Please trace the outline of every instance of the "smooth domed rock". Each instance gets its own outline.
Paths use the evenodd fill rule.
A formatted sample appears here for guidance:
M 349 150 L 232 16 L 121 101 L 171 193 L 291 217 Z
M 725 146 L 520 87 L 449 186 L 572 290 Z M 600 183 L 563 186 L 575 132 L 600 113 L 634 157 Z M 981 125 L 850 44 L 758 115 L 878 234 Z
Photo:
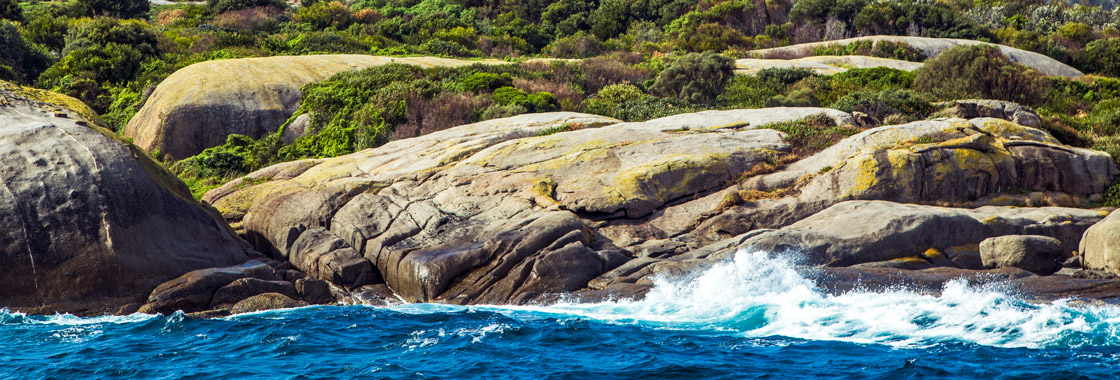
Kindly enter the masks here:
M 240 265 L 217 268 L 210 268 L 193 271 L 161 284 L 152 291 L 145 304 L 139 308 L 139 312 L 169 314 L 181 310 L 188 313 L 203 311 L 210 308 L 216 291 L 238 280 L 250 278 L 266 281 L 279 281 L 273 268 L 262 262 L 254 260 Z
M 463 66 L 477 63 L 492 64 L 503 63 L 495 60 L 471 61 L 429 57 L 385 57 L 362 55 L 311 55 L 232 59 L 200 62 L 180 69 L 161 82 L 142 107 L 126 126 L 123 134 L 148 152 L 157 152 L 179 160 L 196 154 L 207 148 L 224 144 L 228 135 L 239 134 L 257 138 L 277 130 L 297 109 L 302 95 L 300 88 L 306 84 L 323 80 L 337 73 L 393 63 L 399 63 L 430 67 L 448 67 Z
M 1007 46 L 972 40 L 907 36 L 887 36 L 879 35 L 800 44 L 768 49 L 755 50 L 751 52 L 752 56 L 763 57 L 780 57 L 786 59 L 791 59 L 808 56 L 815 47 L 834 45 L 844 46 L 855 42 L 868 41 L 876 42 L 881 41 L 896 42 L 903 42 L 921 52 L 924 57 L 929 58 L 935 57 L 942 52 L 956 46 L 982 44 L 998 46 L 1003 53 L 1012 61 L 1032 68 L 1047 75 L 1054 76 L 1076 77 L 1085 76 L 1082 72 L 1045 55 Z
M 82 115 L 96 115 L 77 100 L 57 94 L 0 83 L 0 193 L 0 214 L 5 222 L 0 230 L 0 265 L 6 269 L 0 279 L 0 307 L 35 313 L 56 312 L 82 314 L 127 313 L 134 311 L 157 285 L 193 270 L 242 263 L 257 254 L 230 230 L 213 209 L 194 200 L 185 184 L 139 150 Z
M 1061 269 L 1062 263 L 1068 254 L 1063 248 L 1062 242 L 1052 237 L 1032 235 L 1013 235 L 1009 236 L 1002 236 L 985 239 L 980 245 L 980 252 L 985 267 L 990 268 L 1012 267 L 1022 269 L 1040 275 L 1049 275 Z
M 308 306 L 306 302 L 295 300 L 283 294 L 277 293 L 265 293 L 250 297 L 235 304 L 230 310 L 234 314 L 238 314 L 247 313 L 270 310 L 292 308 Z
M 1114 274 L 1120 274 L 1120 213 L 1113 212 L 1107 217 L 1091 227 L 1084 233 L 1079 250 L 1082 260 L 1081 264 L 1085 269 L 1102 271 Z

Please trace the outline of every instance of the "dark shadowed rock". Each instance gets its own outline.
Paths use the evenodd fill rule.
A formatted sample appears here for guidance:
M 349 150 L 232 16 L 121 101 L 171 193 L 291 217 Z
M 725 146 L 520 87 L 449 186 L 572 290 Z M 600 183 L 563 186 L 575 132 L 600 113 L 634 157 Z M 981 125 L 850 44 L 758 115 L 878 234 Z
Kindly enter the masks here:
M 230 283 L 220 288 L 215 292 L 211 302 L 211 307 L 229 306 L 256 295 L 267 293 L 278 293 L 294 299 L 299 299 L 300 297 L 295 287 L 292 283 L 284 281 L 270 281 L 253 278 L 241 278 Z
M 312 304 L 327 304 L 337 302 L 332 294 L 330 286 L 326 281 L 310 279 L 301 279 L 294 282 L 295 287 L 301 299 Z
M 126 313 L 134 311 L 157 285 L 196 269 L 240 264 L 255 255 L 249 246 L 233 234 L 213 209 L 194 201 L 186 185 L 143 153 L 83 115 L 96 115 L 75 99 L 40 90 L 28 89 L 0 82 L 0 216 L 5 221 L 0 229 L 0 267 L 5 268 L 0 280 L 0 307 L 35 313 L 67 312 L 81 314 Z
M 1051 237 L 1031 235 L 1012 235 L 1010 236 L 1002 236 L 985 239 L 980 245 L 980 252 L 985 267 L 992 268 L 1012 267 L 1022 269 L 1040 275 L 1049 275 L 1061 269 L 1063 261 L 1068 257 L 1070 252 L 1063 249 L 1062 242 Z
M 234 314 L 238 314 L 279 309 L 291 308 L 309 306 L 306 302 L 295 300 L 283 294 L 277 293 L 265 293 L 250 297 L 235 304 L 230 310 Z
M 193 271 L 160 285 L 153 290 L 146 303 L 139 310 L 139 312 L 168 314 L 181 310 L 188 312 L 196 312 L 205 310 L 210 308 L 216 291 L 240 279 L 251 278 L 266 281 L 279 281 L 272 267 L 258 261 L 250 261 L 240 265 L 221 268 L 212 268 Z

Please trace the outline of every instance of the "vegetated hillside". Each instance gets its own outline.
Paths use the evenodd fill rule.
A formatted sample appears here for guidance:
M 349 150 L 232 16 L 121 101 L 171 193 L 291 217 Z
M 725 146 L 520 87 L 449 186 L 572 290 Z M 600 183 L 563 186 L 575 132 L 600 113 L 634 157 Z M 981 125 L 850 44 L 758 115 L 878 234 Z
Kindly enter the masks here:
M 202 5 L 151 6 L 144 0 L 0 1 L 0 78 L 62 92 L 83 100 L 119 131 L 138 110 L 155 87 L 172 72 L 197 62 L 229 58 L 333 53 L 523 59 L 505 66 L 422 69 L 394 65 L 344 73 L 304 87 L 300 108 L 287 122 L 307 129 L 298 139 L 285 141 L 279 132 L 257 139 L 232 135 L 224 145 L 170 165 L 193 186 L 196 194 L 263 165 L 300 158 L 334 156 L 457 125 L 522 113 L 561 110 L 587 112 L 634 121 L 696 110 L 774 106 L 822 106 L 863 113 L 865 126 L 926 118 L 936 112 L 938 101 L 983 97 L 1015 101 L 1037 109 L 1045 127 L 1066 143 L 1120 153 L 1115 135 L 1120 127 L 1120 82 L 1110 77 L 1120 74 L 1120 14 L 1108 4 L 1101 6 L 1033 1 L 968 3 L 915 1 L 748 0 L 550 1 L 498 2 L 482 0 L 360 1 L 345 2 L 304 0 L 296 8 L 276 0 L 210 0 Z M 1043 54 L 1092 75 L 1075 79 L 1046 76 L 1012 62 L 995 49 L 980 46 L 954 49 L 932 58 L 906 43 L 859 43 L 821 46 L 814 54 L 871 56 L 926 62 L 914 73 L 883 68 L 857 69 L 826 77 L 802 70 L 771 69 L 734 77 L 732 59 L 749 57 L 752 50 L 870 35 L 902 35 L 964 39 L 996 43 Z M 578 58 L 583 60 L 522 60 L 529 57 Z

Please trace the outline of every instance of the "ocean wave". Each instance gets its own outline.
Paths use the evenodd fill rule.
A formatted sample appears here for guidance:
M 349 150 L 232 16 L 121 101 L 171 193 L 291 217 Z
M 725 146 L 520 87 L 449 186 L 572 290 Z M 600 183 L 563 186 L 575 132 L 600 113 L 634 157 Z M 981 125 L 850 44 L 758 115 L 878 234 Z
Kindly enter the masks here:
M 936 295 L 901 289 L 877 292 L 859 290 L 837 295 L 826 294 L 798 270 L 788 257 L 763 252 L 741 251 L 731 260 L 691 276 L 677 278 L 659 277 L 645 299 L 634 301 L 615 301 L 591 304 L 565 303 L 543 306 L 509 308 L 513 310 L 582 317 L 614 324 L 635 324 L 652 328 L 704 331 L 746 337 L 781 336 L 802 339 L 884 344 L 896 347 L 925 347 L 940 343 L 956 342 L 998 347 L 1077 347 L 1085 345 L 1120 345 L 1120 308 L 1106 305 L 1092 306 L 1064 300 L 1043 304 L 1025 302 L 999 286 L 974 286 L 963 280 L 952 280 Z

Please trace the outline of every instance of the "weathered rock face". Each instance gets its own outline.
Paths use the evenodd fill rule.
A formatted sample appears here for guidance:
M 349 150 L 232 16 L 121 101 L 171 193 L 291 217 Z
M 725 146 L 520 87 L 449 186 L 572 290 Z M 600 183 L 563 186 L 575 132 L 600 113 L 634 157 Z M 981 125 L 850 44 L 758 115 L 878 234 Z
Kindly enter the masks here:
M 981 258 L 986 268 L 1010 267 L 1022 269 L 1040 275 L 1049 275 L 1061 269 L 1063 261 L 1069 256 L 1061 241 L 1047 236 L 1027 235 L 1003 236 L 986 239 L 980 244 Z
M 522 302 L 542 294 L 571 291 L 584 287 L 588 280 L 626 261 L 626 257 L 597 236 L 579 216 L 639 218 L 666 204 L 725 186 L 741 173 L 790 148 L 775 130 L 751 130 L 755 126 L 825 112 L 843 122 L 850 120 L 846 114 L 830 109 L 783 109 L 710 112 L 678 116 L 642 123 L 623 123 L 604 117 L 567 113 L 526 115 L 460 127 L 329 160 L 307 161 L 273 167 L 250 175 L 251 182 L 270 181 L 248 186 L 237 180 L 205 196 L 260 247 L 278 256 L 296 257 L 325 250 L 301 243 L 310 232 L 316 241 L 331 241 L 329 248 L 359 252 L 377 268 L 387 284 L 408 301 L 436 300 L 459 303 L 495 303 Z M 567 124 L 576 130 L 545 136 L 533 136 L 545 129 Z M 324 230 L 338 238 L 323 237 Z
M 850 137 L 819 153 L 790 165 L 782 171 L 749 179 L 741 185 L 744 189 L 765 194 L 794 194 L 789 196 L 769 196 L 731 209 L 705 221 L 699 226 L 699 235 L 707 242 L 713 242 L 759 228 L 775 228 L 784 226 L 845 200 L 882 200 L 911 203 L 935 203 L 968 207 L 1001 202 L 1014 203 L 1013 197 L 990 195 L 1013 191 L 1050 192 L 1051 203 L 1068 206 L 1081 205 L 1086 197 L 1103 192 L 1117 174 L 1117 169 L 1110 156 L 1105 153 L 1065 146 L 1043 131 L 1025 127 L 1002 120 L 981 118 L 968 121 L 961 119 L 937 119 L 871 129 Z
M 445 66 L 462 66 L 476 63 L 493 64 L 501 61 L 469 61 L 429 57 L 408 57 L 400 58 L 359 55 L 316 55 L 235 59 L 200 62 L 177 71 L 162 82 L 125 128 L 124 135 L 149 152 L 157 151 L 178 159 L 189 157 L 207 148 L 223 144 L 229 134 L 241 134 L 257 138 L 277 130 L 297 109 L 302 95 L 300 88 L 305 84 L 323 80 L 340 72 L 394 63 L 412 64 L 424 67 Z
M 985 44 L 998 46 L 1004 54 L 1008 56 L 1011 61 L 1033 68 L 1044 74 L 1052 76 L 1079 77 L 1085 75 L 1078 70 L 1042 54 L 1027 51 L 1003 45 L 997 45 L 978 41 L 958 39 L 917 37 L 909 36 L 867 36 L 845 39 L 801 44 L 769 49 L 755 50 L 750 53 L 760 57 L 777 57 L 785 59 L 790 59 L 809 56 L 813 48 L 821 46 L 834 45 L 846 45 L 861 41 L 880 41 L 903 42 L 921 51 L 925 57 L 933 57 L 955 46 L 966 45 Z
M 83 314 L 121 313 L 134 311 L 156 285 L 195 269 L 236 264 L 250 259 L 251 247 L 234 235 L 213 209 L 195 202 L 184 184 L 136 148 L 115 138 L 111 132 L 87 125 L 97 122 L 82 116 L 94 113 L 76 100 L 36 90 L 24 89 L 4 83 L 0 89 L 0 213 L 5 222 L 0 229 L 0 267 L 5 268 L 0 280 L 0 306 L 33 313 L 64 312 Z
M 684 273 L 730 257 L 740 248 L 795 251 L 806 264 L 859 265 L 866 271 L 932 268 L 983 268 L 979 245 L 985 238 L 1007 235 L 1046 235 L 1060 240 L 1066 253 L 1077 249 L 1082 232 L 1105 216 L 1098 211 L 1056 207 L 1023 208 L 988 206 L 1023 201 L 1033 205 L 1080 204 L 1109 185 L 1118 172 L 1108 154 L 1064 146 L 1045 132 L 999 119 L 939 119 L 866 130 L 814 155 L 781 167 L 794 150 L 779 131 L 759 127 L 767 123 L 799 119 L 822 112 L 844 125 L 853 121 L 849 114 L 810 107 L 691 113 L 642 123 L 625 123 L 597 116 L 568 113 L 533 114 L 463 126 L 334 159 L 293 162 L 266 168 L 205 195 L 257 248 L 356 294 L 382 294 L 385 285 L 404 300 L 461 303 L 518 303 L 549 299 L 555 293 L 639 295 L 650 287 L 652 275 Z M 364 259 L 378 276 L 357 275 Z M 562 125 L 569 131 L 539 136 L 540 132 Z M 953 205 L 967 209 L 898 203 Z
M 1099 270 L 1114 274 L 1120 274 L 1120 213 L 1113 212 L 1106 218 L 1093 226 L 1085 232 L 1081 242 L 1080 250 L 1082 257 L 1082 264 L 1085 269 Z

